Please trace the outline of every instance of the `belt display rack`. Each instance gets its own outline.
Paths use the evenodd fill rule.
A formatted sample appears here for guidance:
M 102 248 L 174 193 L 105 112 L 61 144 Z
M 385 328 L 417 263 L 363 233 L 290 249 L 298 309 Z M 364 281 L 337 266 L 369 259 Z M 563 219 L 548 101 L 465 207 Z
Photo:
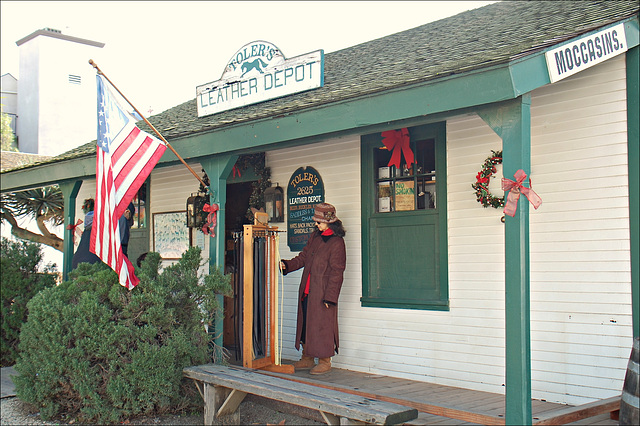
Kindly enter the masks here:
M 240 337 L 242 350 L 242 362 L 244 367 L 260 369 L 284 373 L 294 373 L 293 365 L 281 365 L 279 352 L 280 336 L 278 330 L 279 315 L 278 310 L 278 293 L 279 259 L 276 242 L 279 230 L 275 226 L 257 225 L 243 225 L 242 254 L 241 259 L 242 265 L 241 292 L 240 299 L 242 304 L 241 327 Z

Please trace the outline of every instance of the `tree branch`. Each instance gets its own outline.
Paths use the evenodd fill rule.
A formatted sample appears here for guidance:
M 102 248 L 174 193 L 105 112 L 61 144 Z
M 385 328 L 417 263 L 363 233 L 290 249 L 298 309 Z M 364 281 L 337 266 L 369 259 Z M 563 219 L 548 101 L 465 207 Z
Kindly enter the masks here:
M 11 226 L 11 234 L 20 239 L 42 244 L 49 246 L 61 252 L 63 252 L 64 241 L 53 234 L 48 233 L 51 236 L 40 235 L 20 227 L 12 214 L 5 210 L 1 215 L 2 220 L 6 220 Z
M 47 227 L 45 222 L 51 218 L 44 215 L 41 216 L 38 216 L 36 219 L 37 225 L 43 236 L 47 238 L 58 239 L 60 239 L 57 235 L 50 232 Z

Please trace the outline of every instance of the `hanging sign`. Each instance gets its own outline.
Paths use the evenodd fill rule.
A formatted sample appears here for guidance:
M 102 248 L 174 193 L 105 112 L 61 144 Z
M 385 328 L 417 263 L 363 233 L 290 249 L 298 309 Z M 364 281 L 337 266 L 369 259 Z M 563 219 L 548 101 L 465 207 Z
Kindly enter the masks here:
M 614 26 L 563 45 L 545 53 L 550 81 L 553 83 L 577 73 L 581 71 L 627 51 L 626 38 L 624 24 L 619 24 Z
M 261 41 L 255 41 L 244 46 L 232 57 L 225 68 L 220 80 L 196 87 L 196 97 L 198 117 L 205 116 L 236 108 L 304 91 L 322 87 L 324 82 L 324 52 L 320 50 L 292 58 L 286 59 L 277 47 L 269 42 Z
M 314 211 L 316 205 L 324 202 L 324 185 L 320 175 L 313 167 L 309 166 L 305 168 L 300 167 L 292 174 L 287 187 L 287 239 L 288 245 L 291 251 L 301 251 L 306 244 L 310 236 L 316 229 L 315 223 L 313 219 Z

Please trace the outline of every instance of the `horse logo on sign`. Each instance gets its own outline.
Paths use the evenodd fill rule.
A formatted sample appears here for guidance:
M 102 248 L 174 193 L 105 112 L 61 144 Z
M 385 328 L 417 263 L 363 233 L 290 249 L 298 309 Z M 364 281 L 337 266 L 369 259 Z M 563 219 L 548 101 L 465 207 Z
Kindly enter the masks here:
M 256 70 L 261 74 L 265 74 L 261 67 L 266 67 L 268 64 L 263 61 L 262 59 L 258 58 L 256 60 L 244 62 L 241 66 L 241 68 L 243 72 L 241 76 L 242 77 L 250 71 L 255 69 Z

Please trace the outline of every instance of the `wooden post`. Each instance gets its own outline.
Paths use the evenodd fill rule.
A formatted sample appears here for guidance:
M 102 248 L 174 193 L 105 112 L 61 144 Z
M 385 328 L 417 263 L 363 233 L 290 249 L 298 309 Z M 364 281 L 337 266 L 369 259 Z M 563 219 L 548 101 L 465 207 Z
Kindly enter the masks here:
M 75 229 L 67 229 L 68 226 L 74 224 L 76 220 L 76 198 L 83 181 L 78 179 L 77 181 L 65 182 L 58 184 L 63 194 L 64 204 L 64 222 L 63 263 L 63 281 L 68 280 L 68 274 L 71 270 L 72 266 L 72 260 L 74 253 L 74 237 Z
M 531 380 L 530 315 L 530 265 L 529 242 L 529 203 L 526 197 L 521 197 L 514 217 L 505 217 L 505 351 L 506 369 L 505 380 L 506 414 L 505 418 L 506 424 L 532 425 Z M 505 102 L 494 107 L 483 108 L 477 112 L 483 120 L 503 139 L 503 176 L 512 180 L 517 169 L 523 169 L 530 177 L 531 171 L 530 153 L 531 149 L 531 94 L 526 94 L 515 100 Z
M 243 365 L 252 369 L 253 353 L 253 341 L 252 337 L 253 331 L 253 246 L 253 225 L 244 225 L 244 247 L 243 251 L 244 255 L 243 263 L 244 267 L 243 296 L 243 313 L 242 318 L 243 348 Z

